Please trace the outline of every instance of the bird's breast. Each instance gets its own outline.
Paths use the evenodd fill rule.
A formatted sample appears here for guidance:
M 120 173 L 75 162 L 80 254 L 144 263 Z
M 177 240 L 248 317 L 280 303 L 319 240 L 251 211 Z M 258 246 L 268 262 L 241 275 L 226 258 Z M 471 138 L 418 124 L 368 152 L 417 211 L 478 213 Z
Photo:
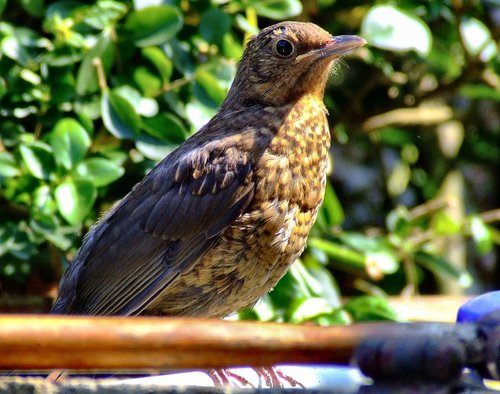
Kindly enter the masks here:
M 314 222 L 324 194 L 330 137 L 324 106 L 321 101 L 313 98 L 306 98 L 286 108 L 265 108 L 261 120 L 267 119 L 263 126 L 251 125 L 252 130 L 243 137 L 239 136 L 236 144 L 247 144 L 244 150 L 250 153 L 250 147 L 254 147 L 253 180 L 255 187 L 254 198 L 243 214 L 222 233 L 219 240 L 190 271 L 184 274 L 172 284 L 160 308 L 167 314 L 181 315 L 185 314 L 222 317 L 233 311 L 250 305 L 274 286 L 303 251 L 310 230 Z
M 256 164 L 257 188 L 255 201 L 264 201 L 275 198 L 287 201 L 303 210 L 315 209 L 321 202 L 323 197 L 330 142 L 330 134 L 323 102 L 313 96 L 305 96 L 287 110 L 274 136 L 270 139 L 268 147 Z

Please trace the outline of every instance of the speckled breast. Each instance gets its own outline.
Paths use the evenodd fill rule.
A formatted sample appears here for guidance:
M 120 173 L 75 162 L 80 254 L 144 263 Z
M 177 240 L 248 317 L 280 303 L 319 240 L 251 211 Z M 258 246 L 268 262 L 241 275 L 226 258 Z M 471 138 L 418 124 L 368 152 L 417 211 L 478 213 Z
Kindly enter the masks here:
M 324 194 L 330 137 L 325 108 L 322 102 L 315 98 L 307 96 L 289 107 L 277 109 L 268 107 L 264 111 L 270 114 L 275 111 L 283 112 L 283 116 L 274 116 L 275 124 L 266 129 L 264 133 L 272 133 L 264 153 L 256 160 L 254 175 L 256 182 L 254 199 L 243 215 L 225 230 L 219 242 L 188 272 L 178 278 L 169 288 L 160 304 L 164 314 L 216 317 L 223 317 L 239 309 L 251 305 L 274 286 L 303 251 L 310 230 L 314 222 Z

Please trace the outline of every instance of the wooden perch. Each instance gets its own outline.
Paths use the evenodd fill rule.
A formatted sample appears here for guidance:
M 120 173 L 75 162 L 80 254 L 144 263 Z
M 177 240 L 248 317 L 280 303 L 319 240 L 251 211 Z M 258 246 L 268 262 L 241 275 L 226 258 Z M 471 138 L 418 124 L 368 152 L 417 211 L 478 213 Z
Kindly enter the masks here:
M 26 316 L 4 315 L 0 317 L 0 369 L 13 370 L 70 369 L 82 370 L 145 369 L 177 368 L 181 369 L 208 368 L 235 366 L 267 366 L 282 363 L 296 364 L 303 363 L 324 364 L 349 363 L 354 349 L 360 341 L 370 335 L 391 333 L 395 327 L 395 335 L 401 335 L 402 324 L 363 324 L 346 327 L 323 327 L 308 325 L 299 326 L 285 324 L 173 318 L 135 317 L 86 317 L 35 315 Z

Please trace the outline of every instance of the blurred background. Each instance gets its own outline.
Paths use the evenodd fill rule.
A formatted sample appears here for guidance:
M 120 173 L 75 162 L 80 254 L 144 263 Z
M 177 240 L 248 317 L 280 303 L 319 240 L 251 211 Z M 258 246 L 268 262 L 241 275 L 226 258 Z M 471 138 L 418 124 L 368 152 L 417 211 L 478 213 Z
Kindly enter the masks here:
M 88 1 L 0 0 L 0 310 L 5 311 L 46 311 L 65 267 L 70 263 L 88 228 L 117 200 L 124 196 L 155 164 L 213 116 L 229 88 L 246 39 L 268 25 L 289 19 L 316 23 L 334 35 L 359 34 L 370 44 L 336 62 L 325 98 L 332 132 L 331 171 L 324 204 L 303 256 L 270 294 L 251 310 L 239 312 L 238 318 L 328 324 L 377 319 L 401 319 L 387 300 L 387 295 L 446 294 L 478 293 L 500 287 L 499 247 L 500 197 L 500 79 L 499 74 L 500 0 L 386 1 L 318 0 L 314 1 L 280 0 L 121 1 L 115 0 Z

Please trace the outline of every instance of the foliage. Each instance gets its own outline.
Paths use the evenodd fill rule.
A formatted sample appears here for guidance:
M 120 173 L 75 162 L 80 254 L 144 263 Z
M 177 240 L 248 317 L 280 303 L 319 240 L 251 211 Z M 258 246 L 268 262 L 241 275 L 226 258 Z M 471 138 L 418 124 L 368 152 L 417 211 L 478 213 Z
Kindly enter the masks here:
M 269 320 L 312 321 L 324 324 L 349 322 L 353 319 L 396 318 L 381 298 L 363 298 L 341 307 L 339 293 L 396 294 L 408 288 L 411 292 L 446 290 L 455 283 L 464 286 L 472 284 L 464 260 L 472 271 L 490 277 L 497 264 L 484 265 L 496 256 L 494 248 L 500 241 L 499 233 L 491 224 L 499 219 L 495 172 L 500 162 L 498 49 L 493 10 L 496 2 L 423 2 L 412 0 L 369 2 L 273 0 L 183 1 L 140 0 L 52 1 L 0 1 L 0 220 L 0 291 L 43 292 L 54 289 L 63 266 L 70 261 L 89 226 L 162 158 L 213 116 L 230 85 L 245 39 L 263 26 L 289 18 L 313 21 L 334 34 L 361 34 L 370 44 L 339 65 L 325 99 L 335 126 L 333 187 L 329 188 L 303 260 L 291 269 L 271 294 L 252 311 L 242 311 L 242 316 Z M 475 241 L 476 249 L 463 253 L 466 237 Z M 499 285 L 486 279 L 485 286 Z

